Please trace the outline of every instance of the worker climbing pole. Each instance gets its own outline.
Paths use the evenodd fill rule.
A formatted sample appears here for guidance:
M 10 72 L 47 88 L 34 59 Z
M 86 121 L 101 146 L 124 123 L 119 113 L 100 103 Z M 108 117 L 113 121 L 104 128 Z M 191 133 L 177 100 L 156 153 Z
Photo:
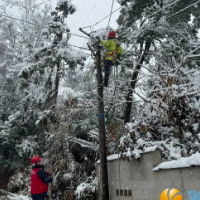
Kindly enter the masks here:
M 95 39 L 96 52 L 95 55 L 96 59 L 97 79 L 97 83 L 98 103 L 98 116 L 99 136 L 99 146 L 100 162 L 101 182 L 101 199 L 104 200 L 109 200 L 109 191 L 108 178 L 107 159 L 107 153 L 106 140 L 105 121 L 104 107 L 103 94 L 103 80 L 102 76 L 101 59 L 101 51 L 100 40 L 96 39 L 98 40 Z M 88 36 L 91 37 L 90 34 L 87 33 L 80 28 L 79 30 Z
M 103 60 L 104 62 L 104 73 L 105 71 L 104 80 L 104 86 L 107 87 L 108 85 L 109 78 L 110 72 L 110 68 L 114 65 L 118 57 L 123 55 L 123 50 L 121 46 L 120 47 L 121 43 L 116 39 L 116 33 L 114 31 L 110 31 L 108 35 L 108 40 L 106 41 L 101 41 L 101 43 L 106 49 L 105 55 Z

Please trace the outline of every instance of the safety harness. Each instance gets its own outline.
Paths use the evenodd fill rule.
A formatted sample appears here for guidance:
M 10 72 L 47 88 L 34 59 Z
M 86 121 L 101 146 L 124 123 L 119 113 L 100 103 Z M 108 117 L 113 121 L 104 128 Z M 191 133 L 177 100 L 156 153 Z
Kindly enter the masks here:
M 112 58 L 113 59 L 113 63 L 115 63 L 117 59 L 117 57 L 119 53 L 120 44 L 121 44 L 118 40 L 114 39 L 115 45 L 116 43 L 116 48 L 112 51 L 113 50 L 108 50 L 112 52 L 110 54 L 106 54 L 103 59 L 102 62 L 107 58 Z M 106 64 L 106 65 L 110 66 L 107 64 Z

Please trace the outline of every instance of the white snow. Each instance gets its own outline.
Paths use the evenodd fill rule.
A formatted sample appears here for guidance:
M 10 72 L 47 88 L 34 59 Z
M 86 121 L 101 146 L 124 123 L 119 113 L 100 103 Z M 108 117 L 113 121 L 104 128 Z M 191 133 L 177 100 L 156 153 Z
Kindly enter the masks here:
M 131 130 L 133 128 L 134 124 L 132 123 L 126 123 L 125 126 L 126 129 Z
M 64 174 L 63 177 L 65 180 L 69 180 L 73 177 L 71 173 L 66 173 L 68 174 Z
M 58 100 L 59 104 L 63 104 L 65 102 L 70 99 L 76 99 L 76 98 L 81 96 L 82 94 L 82 93 L 78 91 L 74 91 L 72 88 L 66 87 L 60 87 L 59 91 L 58 92 Z
M 86 197 L 86 195 L 90 195 L 91 193 L 95 193 L 97 191 L 98 187 L 98 181 L 96 177 L 95 179 L 94 179 L 89 183 L 86 182 L 82 183 L 79 185 L 78 186 L 74 194 L 75 194 L 77 200 L 78 199 L 82 199 L 83 196 Z
M 107 157 L 108 162 L 109 161 L 115 160 L 119 158 L 120 157 L 119 154 L 113 154 Z
M 58 0 L 57 3 L 57 5 L 58 7 L 66 2 L 68 3 L 66 4 L 70 7 L 72 7 L 76 10 L 74 11 L 77 11 L 77 7 L 73 4 L 72 3 L 71 4 L 72 0 Z
M 97 129 L 93 129 L 88 133 L 90 137 L 91 138 L 92 138 L 96 140 L 97 141 L 99 141 L 99 130 Z
M 177 168 L 181 168 L 195 166 L 200 166 L 200 152 L 199 154 L 198 152 L 194 154 L 189 157 L 183 157 L 185 158 L 181 157 L 180 159 L 176 160 L 168 161 L 164 162 L 157 166 L 158 167 L 153 168 L 153 171 L 156 171 L 160 169 L 166 169 Z
M 7 199 L 12 200 L 31 200 L 31 198 L 27 196 L 21 195 L 17 195 L 12 193 L 8 193 L 10 194 L 6 196 Z
M 97 37 L 100 37 L 101 40 L 105 38 L 107 38 L 108 34 L 111 29 L 108 27 L 106 29 L 102 28 L 97 30 L 90 35 L 95 38 L 95 37 L 99 36 Z
M 199 128 L 199 123 L 195 123 L 191 125 L 193 126 L 192 127 L 195 132 L 197 132 Z
M 88 142 L 84 140 L 76 138 L 72 138 L 71 141 L 73 141 L 73 142 L 78 144 L 82 146 L 81 147 L 89 148 L 95 151 L 97 151 L 99 147 L 99 145 L 97 144 L 91 143 L 93 142 Z
M 158 147 L 156 146 L 152 146 L 148 147 L 145 147 L 145 151 L 143 152 L 139 152 L 142 153 L 146 153 L 155 151 Z
M 62 48 L 64 49 L 60 48 L 58 51 L 58 54 L 62 57 L 67 58 L 69 60 L 73 60 L 84 59 L 86 58 L 86 54 L 85 53 L 70 46 L 69 48 Z
M 110 161 L 115 160 L 121 157 L 120 156 L 119 154 L 111 154 L 113 155 L 107 156 L 107 161 Z M 100 160 L 98 160 L 97 163 L 100 163 Z
M 81 183 L 83 184 L 80 184 L 77 188 L 75 192 L 75 196 L 76 194 L 78 199 L 81 198 L 82 194 L 83 194 L 85 189 L 90 187 L 90 184 L 86 183 Z

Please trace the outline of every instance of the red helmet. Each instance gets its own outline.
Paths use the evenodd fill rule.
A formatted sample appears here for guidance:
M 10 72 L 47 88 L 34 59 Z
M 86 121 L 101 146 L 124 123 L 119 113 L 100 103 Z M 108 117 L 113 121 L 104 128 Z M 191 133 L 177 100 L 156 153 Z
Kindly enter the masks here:
M 31 158 L 31 163 L 34 164 L 40 161 L 42 159 L 38 156 L 33 156 L 35 157 Z
M 114 31 L 110 31 L 108 35 L 108 37 L 116 37 L 116 33 Z

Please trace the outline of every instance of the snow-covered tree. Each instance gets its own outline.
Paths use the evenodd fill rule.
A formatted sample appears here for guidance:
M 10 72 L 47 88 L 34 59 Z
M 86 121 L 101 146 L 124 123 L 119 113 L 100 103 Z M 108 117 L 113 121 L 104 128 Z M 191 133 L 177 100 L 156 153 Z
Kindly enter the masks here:
M 130 86 L 129 95 L 134 92 L 144 101 L 144 105 L 139 105 L 140 111 L 132 120 L 133 124 L 128 126 L 128 134 L 121 139 L 121 150 L 124 157 L 130 157 L 140 158 L 139 152 L 143 151 L 147 147 L 156 145 L 161 147 L 165 159 L 175 159 L 181 156 L 187 156 L 199 150 L 197 145 L 191 143 L 199 143 L 198 126 L 198 121 L 196 117 L 200 114 L 197 108 L 199 96 L 199 84 L 195 82 L 199 76 L 198 67 L 199 63 L 197 59 L 199 48 L 199 41 L 197 37 L 198 19 L 198 15 L 197 10 L 200 4 L 196 1 L 190 2 L 175 1 L 177 2 L 170 1 L 166 2 L 162 1 L 135 1 L 125 4 L 125 8 L 121 10 L 121 15 L 118 21 L 120 25 L 119 29 L 122 39 L 124 39 L 128 49 L 134 48 L 139 56 L 135 57 L 136 62 L 131 84 L 135 85 Z M 141 8 L 135 11 L 134 7 Z M 150 44 L 147 49 L 147 40 Z M 192 15 L 194 19 L 191 23 Z M 194 6 L 191 4 L 197 2 Z M 130 118 L 130 111 L 128 117 Z M 131 23 L 135 20 L 134 24 Z
M 45 146 L 45 133 L 48 123 L 56 123 L 56 119 L 54 111 L 57 100 L 57 96 L 60 84 L 60 79 L 66 71 L 73 68 L 78 64 L 83 64 L 82 59 L 85 57 L 83 53 L 74 49 L 67 44 L 70 37 L 70 31 L 66 24 L 65 20 L 68 14 L 75 12 L 75 7 L 71 1 L 58 1 L 56 9 L 49 14 L 49 6 L 47 5 L 42 7 L 41 10 L 32 1 L 28 2 L 34 4 L 27 7 L 28 1 L 18 2 L 26 12 L 21 12 L 21 16 L 22 20 L 15 24 L 17 28 L 12 32 L 17 33 L 16 46 L 11 47 L 11 39 L 8 38 L 9 34 L 5 31 L 2 37 L 7 38 L 4 42 L 5 46 L 8 50 L 6 53 L 13 56 L 13 62 L 8 64 L 8 56 L 2 66 L 2 81 L 5 73 L 7 73 L 5 80 L 10 84 L 3 84 L 1 90 L 5 90 L 10 86 L 10 90 L 3 94 L 2 98 L 1 107 L 7 115 L 2 115 L 0 138 L 2 144 L 1 149 L 1 163 L 7 167 L 14 170 L 21 165 L 29 163 L 30 156 L 37 153 L 41 154 Z M 1 25 L 4 26 L 7 24 L 3 21 Z M 7 69 L 7 71 L 3 71 L 3 67 Z M 3 105 L 4 101 L 8 106 Z M 10 4 L 15 1 L 9 1 Z M 9 82 L 10 78 L 13 80 Z
M 29 163 L 28 159 L 38 148 L 38 143 L 33 139 L 37 129 L 34 122 L 37 120 L 37 115 L 34 115 L 33 108 L 29 109 L 32 104 L 29 98 L 25 98 L 25 93 L 20 91 L 20 81 L 18 78 L 18 74 L 21 68 L 20 64 L 22 63 L 24 58 L 31 53 L 29 46 L 30 42 L 35 47 L 39 45 L 36 41 L 41 41 L 41 31 L 42 23 L 44 23 L 48 20 L 47 13 L 48 8 L 39 9 L 40 4 L 35 1 L 18 2 L 14 1 L 6 1 L 4 5 L 1 6 L 3 15 L 0 19 L 0 27 L 1 35 L 0 39 L 2 48 L 0 69 L 1 85 L 1 101 L 0 105 L 1 115 L 1 127 L 0 131 L 1 149 L 0 155 L 1 155 L 0 161 L 5 171 L 8 170 L 8 175 L 20 166 Z M 15 9 L 19 9 L 19 15 L 9 18 L 7 10 L 9 6 L 15 6 Z M 29 22 L 32 26 L 26 27 Z M 15 17 L 19 17 L 18 19 L 14 19 Z M 27 21 L 24 16 L 26 15 Z

